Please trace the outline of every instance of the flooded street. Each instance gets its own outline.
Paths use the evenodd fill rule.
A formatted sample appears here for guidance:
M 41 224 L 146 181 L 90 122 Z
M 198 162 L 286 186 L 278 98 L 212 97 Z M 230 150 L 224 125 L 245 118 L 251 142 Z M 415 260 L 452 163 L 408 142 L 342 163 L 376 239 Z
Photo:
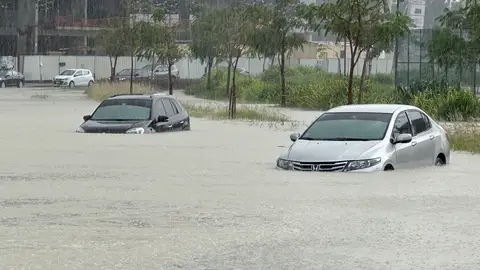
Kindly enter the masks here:
M 84 114 L 90 114 L 97 104 L 87 100 L 78 92 L 69 92 L 11 88 L 0 91 L 0 151 L 0 269 L 328 269 L 479 269 L 480 262 L 480 157 L 476 155 L 452 153 L 452 164 L 446 167 L 372 174 L 283 172 L 274 169 L 275 158 L 290 144 L 289 131 L 277 128 L 239 123 L 193 119 L 191 132 L 145 135 L 74 134 Z M 307 112 L 305 121 L 311 121 L 312 112 Z

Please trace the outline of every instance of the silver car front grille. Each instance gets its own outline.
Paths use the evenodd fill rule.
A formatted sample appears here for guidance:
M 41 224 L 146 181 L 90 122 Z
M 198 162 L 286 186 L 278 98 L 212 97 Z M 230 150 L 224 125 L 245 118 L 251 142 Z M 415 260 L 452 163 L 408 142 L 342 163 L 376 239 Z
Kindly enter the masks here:
M 292 162 L 293 168 L 294 170 L 303 171 L 321 171 L 328 172 L 343 171 L 346 166 L 348 162 L 349 161 L 338 161 L 336 162 Z

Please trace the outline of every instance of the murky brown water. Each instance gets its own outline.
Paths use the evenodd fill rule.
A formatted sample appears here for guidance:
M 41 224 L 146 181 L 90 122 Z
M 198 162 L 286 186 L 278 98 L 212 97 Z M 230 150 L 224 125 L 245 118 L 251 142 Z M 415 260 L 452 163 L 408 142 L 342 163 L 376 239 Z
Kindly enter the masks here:
M 478 269 L 480 265 L 480 158 L 474 155 L 452 154 L 452 164 L 447 167 L 371 174 L 337 174 L 282 172 L 273 169 L 275 158 L 290 142 L 285 128 L 194 119 L 192 132 L 137 136 L 115 135 L 90 135 L 73 133 L 84 115 L 92 112 L 96 104 L 76 94 L 27 89 L 3 89 L 0 95 L 0 269 L 323 269 Z M 50 95 L 47 99 L 29 97 L 37 93 Z M 312 120 L 313 113 L 304 113 L 306 122 Z M 302 116 L 302 112 L 295 112 L 296 119 Z

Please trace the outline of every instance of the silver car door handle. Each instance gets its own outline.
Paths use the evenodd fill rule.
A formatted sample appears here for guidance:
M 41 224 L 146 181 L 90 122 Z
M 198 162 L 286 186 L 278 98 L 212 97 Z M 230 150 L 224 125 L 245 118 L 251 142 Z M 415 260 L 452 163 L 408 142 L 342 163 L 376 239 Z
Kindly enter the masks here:
M 413 141 L 411 143 L 412 146 L 416 146 L 417 144 L 417 142 Z
M 173 126 L 174 125 L 169 125 L 168 128 L 172 128 Z
M 181 122 L 180 120 L 180 124 L 184 124 L 184 123 L 183 119 Z
M 430 135 L 429 138 L 431 140 L 432 140 L 436 137 L 434 135 Z

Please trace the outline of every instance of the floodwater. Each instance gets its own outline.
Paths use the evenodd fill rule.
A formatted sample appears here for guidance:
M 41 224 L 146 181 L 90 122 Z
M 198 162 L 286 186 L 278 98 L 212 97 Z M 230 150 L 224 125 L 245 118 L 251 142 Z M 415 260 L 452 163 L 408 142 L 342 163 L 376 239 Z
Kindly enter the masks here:
M 97 104 L 87 100 L 79 92 L 11 88 L 0 91 L 0 269 L 319 269 L 480 269 L 480 158 L 476 155 L 453 153 L 451 166 L 373 174 L 307 173 L 278 171 L 273 168 L 275 159 L 289 144 L 289 132 L 285 127 L 194 119 L 191 132 L 148 135 L 121 135 L 77 134 L 73 132 L 80 123 L 83 115 L 91 113 Z M 304 119 L 311 122 L 312 112 L 307 112 Z

